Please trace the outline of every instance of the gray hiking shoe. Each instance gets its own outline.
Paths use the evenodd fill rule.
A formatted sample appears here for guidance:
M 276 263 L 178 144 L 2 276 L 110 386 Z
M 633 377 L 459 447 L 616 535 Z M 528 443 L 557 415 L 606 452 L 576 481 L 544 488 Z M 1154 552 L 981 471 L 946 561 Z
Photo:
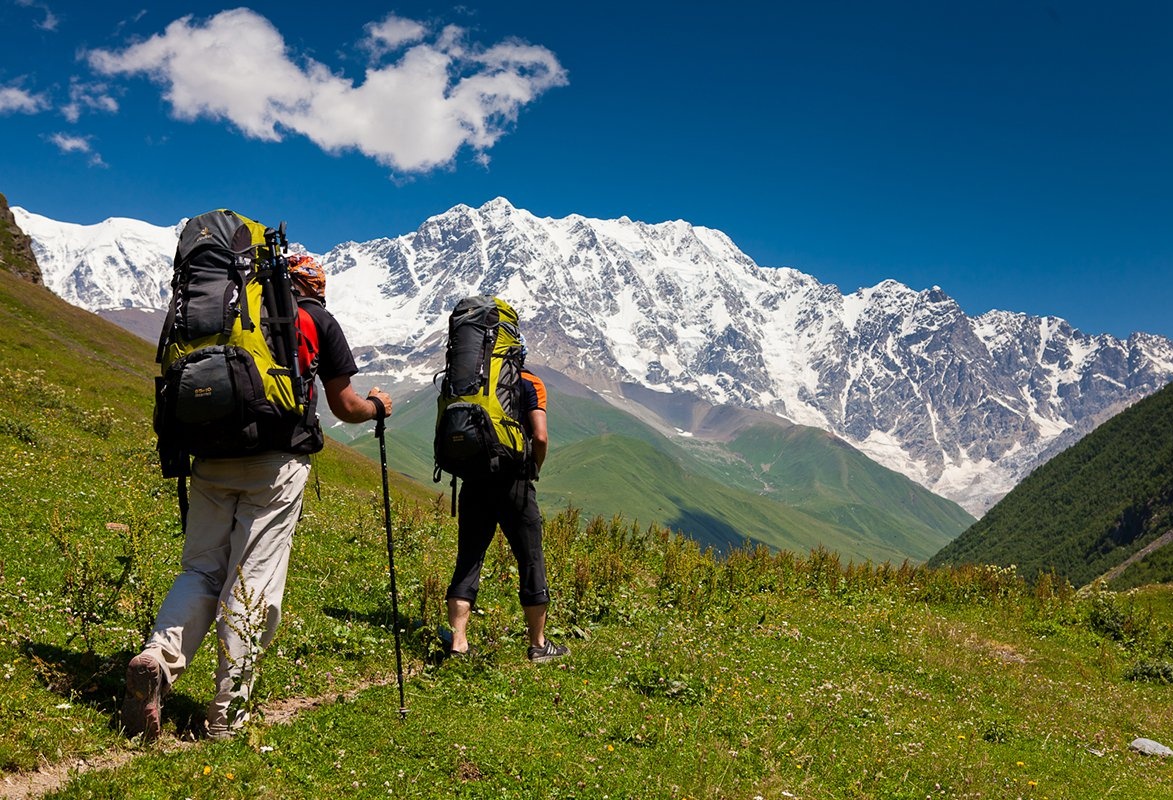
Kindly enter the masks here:
M 550 640 L 547 636 L 543 645 L 539 646 L 530 646 L 528 650 L 528 657 L 531 662 L 536 663 L 543 663 L 563 656 L 569 654 L 569 648 L 563 645 L 559 645 Z
M 161 714 L 163 690 L 163 673 L 162 666 L 156 658 L 146 653 L 142 653 L 131 659 L 127 668 L 126 683 L 127 689 L 122 711 L 122 725 L 127 735 L 131 737 L 141 735 L 144 742 L 153 741 L 159 737 L 161 729 Z
M 214 740 L 228 740 L 234 738 L 243 730 L 251 715 L 244 713 L 237 716 L 234 724 L 207 722 L 206 727 L 206 732 L 207 738 Z

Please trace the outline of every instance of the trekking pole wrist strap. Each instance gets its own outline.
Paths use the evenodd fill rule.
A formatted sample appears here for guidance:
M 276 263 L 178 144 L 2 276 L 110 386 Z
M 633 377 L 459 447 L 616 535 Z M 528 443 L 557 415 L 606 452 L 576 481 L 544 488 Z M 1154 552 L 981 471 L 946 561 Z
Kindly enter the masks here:
M 375 414 L 374 419 L 381 420 L 386 417 L 386 407 L 378 397 L 374 395 L 371 395 L 366 398 L 373 403 L 375 410 Z

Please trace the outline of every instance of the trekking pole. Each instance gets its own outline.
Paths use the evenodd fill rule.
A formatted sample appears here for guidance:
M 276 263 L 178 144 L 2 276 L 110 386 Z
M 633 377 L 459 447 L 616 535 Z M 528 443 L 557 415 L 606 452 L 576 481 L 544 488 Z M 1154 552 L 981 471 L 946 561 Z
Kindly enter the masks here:
M 286 224 L 283 220 L 277 230 L 268 227 L 264 233 L 269 259 L 269 284 L 274 290 L 266 303 L 270 312 L 270 322 L 278 329 L 273 332 L 273 339 L 279 361 L 291 371 L 291 385 L 297 403 L 306 403 L 307 389 L 302 379 L 298 354 L 298 343 L 297 326 L 298 310 L 293 295 L 287 260 L 284 254 L 288 248 Z
M 385 409 L 378 403 L 380 412 L 376 425 L 375 434 L 379 441 L 384 509 L 384 515 L 389 566 L 394 631 L 396 663 L 400 705 L 399 711 L 400 719 L 405 719 L 407 712 L 404 697 L 404 682 L 402 665 L 397 597 L 396 578 L 394 563 L 394 549 L 392 535 L 385 438 Z

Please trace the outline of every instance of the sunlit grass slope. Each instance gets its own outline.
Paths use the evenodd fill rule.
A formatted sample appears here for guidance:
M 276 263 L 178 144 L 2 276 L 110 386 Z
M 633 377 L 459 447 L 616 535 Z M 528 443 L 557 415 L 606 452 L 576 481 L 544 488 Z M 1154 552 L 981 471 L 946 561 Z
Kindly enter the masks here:
M 659 527 L 580 517 L 547 505 L 546 546 L 553 597 L 549 630 L 573 648 L 560 664 L 528 664 L 512 555 L 500 539 L 490 548 L 471 632 L 479 657 L 435 663 L 455 536 L 444 499 L 396 481 L 393 524 L 407 715 L 400 719 L 385 532 L 377 465 L 336 445 L 317 460 L 321 496 L 311 488 L 297 536 L 281 629 L 260 664 L 257 717 L 244 735 L 225 743 L 193 738 L 210 693 L 213 650 L 209 641 L 165 702 L 162 742 L 148 747 L 124 739 L 116 728 L 123 672 L 177 567 L 180 544 L 172 483 L 158 479 L 150 427 L 150 346 L 0 273 L 0 792 L 13 796 L 37 768 L 63 777 L 57 798 L 574 798 L 1055 798 L 1172 796 L 1173 776 L 1164 762 L 1128 750 L 1138 735 L 1172 743 L 1173 603 L 1167 588 L 1076 597 L 1066 584 L 1047 580 L 1029 589 L 1012 570 L 984 567 L 955 570 L 909 565 L 847 566 L 837 554 L 736 548 L 720 559 Z M 648 442 L 615 434 L 636 455 Z M 114 768 L 76 772 L 114 758 Z
M 0 767 L 28 768 L 57 754 L 102 749 L 118 739 L 109 727 L 128 653 L 137 650 L 177 566 L 181 542 L 174 482 L 159 477 L 150 422 L 155 367 L 151 345 L 33 285 L 0 270 L 0 663 L 10 676 L 0 684 Z M 300 548 L 324 529 L 340 539 L 333 561 L 291 579 L 293 618 L 305 612 L 304 591 L 318 593 L 322 577 L 361 565 L 362 575 L 341 583 L 334 594 L 341 598 L 365 583 L 384 597 L 387 562 L 377 464 L 333 442 L 316 459 L 310 499 L 295 547 Z M 192 680 L 193 697 L 179 691 L 175 706 L 197 716 L 203 680 Z M 336 624 L 316 599 L 310 619 L 299 624 L 310 631 Z M 398 476 L 392 482 L 397 500 L 431 495 Z M 94 727 L 46 728 L 42 720 L 79 716 Z M 205 650 L 193 670 L 197 675 L 210 669 Z M 332 679 L 321 677 L 310 682 L 324 685 Z

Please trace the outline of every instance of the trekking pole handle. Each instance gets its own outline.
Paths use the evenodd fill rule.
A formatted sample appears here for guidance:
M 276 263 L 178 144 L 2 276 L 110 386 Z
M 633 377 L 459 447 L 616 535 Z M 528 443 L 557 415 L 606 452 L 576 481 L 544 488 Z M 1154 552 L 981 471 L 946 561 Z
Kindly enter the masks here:
M 381 435 L 385 427 L 385 420 L 387 416 L 386 407 L 380 398 L 376 395 L 368 395 L 366 399 L 373 403 L 376 409 L 376 435 Z

